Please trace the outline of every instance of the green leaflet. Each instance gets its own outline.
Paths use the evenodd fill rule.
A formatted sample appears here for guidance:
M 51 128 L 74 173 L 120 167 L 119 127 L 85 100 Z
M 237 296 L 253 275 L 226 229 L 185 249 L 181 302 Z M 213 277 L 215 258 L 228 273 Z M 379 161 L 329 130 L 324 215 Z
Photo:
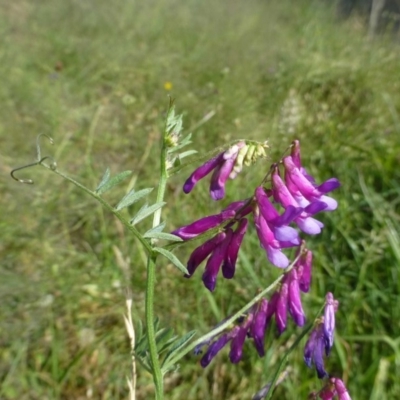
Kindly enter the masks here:
M 137 224 L 139 222 L 145 218 L 152 214 L 159 209 L 163 207 L 166 203 L 167 202 L 159 202 L 149 206 L 147 204 L 143 206 L 135 216 L 131 219 L 130 223 L 133 225 Z
M 107 170 L 102 179 L 102 180 L 96 190 L 96 194 L 101 194 L 109 190 L 121 182 L 129 176 L 132 172 L 133 171 L 125 171 L 118 174 L 114 177 L 110 179 L 109 178 L 109 170 Z
M 162 369 L 166 372 L 171 369 L 172 365 L 169 365 L 168 362 L 171 357 L 186 345 L 193 337 L 196 333 L 194 330 L 189 332 L 180 338 L 174 341 L 163 361 L 162 365 Z
M 165 240 L 176 241 L 183 241 L 181 238 L 175 235 L 169 233 L 163 232 L 153 232 L 147 231 L 143 236 L 143 237 L 148 238 L 152 238 Z
M 153 189 L 154 188 L 145 188 L 147 189 L 143 189 L 136 192 L 134 189 L 124 196 L 120 202 L 119 202 L 115 208 L 118 211 L 131 205 L 150 193 Z
M 163 255 L 171 261 L 179 270 L 185 274 L 188 274 L 188 272 L 186 268 L 182 263 L 174 254 L 167 250 L 163 248 L 157 247 L 155 247 L 154 250 L 155 251 Z

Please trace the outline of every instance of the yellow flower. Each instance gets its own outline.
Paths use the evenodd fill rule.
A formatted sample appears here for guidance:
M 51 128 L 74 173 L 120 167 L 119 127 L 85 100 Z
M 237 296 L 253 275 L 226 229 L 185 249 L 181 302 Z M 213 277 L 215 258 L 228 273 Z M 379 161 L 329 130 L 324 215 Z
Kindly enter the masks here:
M 170 81 L 166 81 L 165 83 L 164 81 L 164 89 L 168 91 L 170 91 L 171 90 L 173 86 L 171 82 Z

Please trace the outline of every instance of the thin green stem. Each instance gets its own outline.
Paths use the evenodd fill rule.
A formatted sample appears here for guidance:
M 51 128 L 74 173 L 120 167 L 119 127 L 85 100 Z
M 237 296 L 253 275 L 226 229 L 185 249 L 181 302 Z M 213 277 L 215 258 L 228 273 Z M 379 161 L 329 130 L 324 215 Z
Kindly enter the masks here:
M 101 203 L 103 207 L 109 211 L 119 219 L 123 224 L 140 242 L 147 251 L 148 255 L 152 253 L 152 247 L 150 244 L 140 233 L 134 226 L 130 224 L 128 220 L 118 211 L 106 201 L 99 195 L 95 192 L 89 189 L 80 183 L 57 169 L 52 168 L 44 163 L 41 163 L 42 166 L 52 171 L 78 187 Z
M 153 379 L 155 387 L 156 400 L 163 400 L 163 378 L 159 361 L 156 342 L 156 333 L 154 329 L 154 300 L 155 278 L 155 263 L 157 256 L 155 253 L 148 256 L 147 269 L 146 294 L 145 297 L 145 313 L 147 329 L 147 336 L 149 347 L 152 371 L 153 371 Z

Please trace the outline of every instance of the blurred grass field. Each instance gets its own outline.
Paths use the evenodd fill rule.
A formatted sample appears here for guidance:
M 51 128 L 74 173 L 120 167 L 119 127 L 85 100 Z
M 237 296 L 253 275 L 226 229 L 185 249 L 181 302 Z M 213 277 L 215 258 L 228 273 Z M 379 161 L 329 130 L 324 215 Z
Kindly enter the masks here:
M 193 131 L 194 148 L 208 151 L 234 138 L 269 140 L 274 161 L 295 137 L 301 139 L 303 162 L 320 182 L 335 175 L 343 185 L 334 195 L 339 201 L 339 210 L 321 217 L 326 227 L 323 234 L 307 241 L 315 256 L 312 291 L 303 297 L 305 310 L 310 317 L 318 310 L 328 289 L 340 300 L 335 348 L 326 363 L 328 371 L 343 377 L 354 400 L 400 399 L 400 216 L 400 50 L 393 38 L 383 35 L 372 42 L 366 39 L 366 28 L 358 16 L 344 22 L 336 21 L 329 2 L 308 0 L 271 2 L 267 1 L 158 0 L 136 1 L 20 0 L 0 3 L 0 102 L 1 172 L 0 223 L 0 399 L 122 399 L 128 396 L 126 378 L 130 373 L 130 350 L 122 316 L 125 311 L 125 286 L 132 287 L 135 318 L 143 318 L 144 256 L 135 240 L 95 202 L 56 176 L 38 167 L 20 172 L 19 177 L 35 179 L 35 185 L 21 185 L 9 178 L 10 169 L 34 161 L 36 136 L 42 132 L 55 138 L 54 147 L 42 140 L 42 155 L 54 155 L 59 169 L 94 188 L 107 166 L 115 173 L 131 168 L 134 174 L 130 184 L 139 189 L 156 185 L 158 142 L 170 94 L 176 99 L 177 112 L 184 114 L 185 132 Z M 157 287 L 156 315 L 180 334 L 196 328 L 202 334 L 246 302 L 259 287 L 265 287 L 277 273 L 268 264 L 254 232 L 249 232 L 242 247 L 236 278 L 229 282 L 219 279 L 215 295 L 209 295 L 201 284 L 201 272 L 188 281 L 167 262 L 160 263 Z M 166 377 L 166 399 L 247 399 L 270 380 L 272 372 L 298 331 L 292 325 L 279 339 L 271 328 L 267 338 L 267 356 L 260 360 L 250 344 L 241 363 L 231 366 L 224 350 L 207 369 L 202 370 L 194 356 L 187 356 L 177 372 Z M 191 168 L 169 181 L 165 214 L 170 230 L 221 208 L 209 200 L 204 182 L 187 198 L 180 188 Z M 277 389 L 275 399 L 306 399 L 309 392 L 321 388 L 314 371 L 303 366 L 301 348 L 289 358 L 289 375 Z M 259 163 L 230 183 L 226 203 L 250 194 L 268 166 Z M 151 376 L 138 370 L 138 400 L 152 398 Z M 124 194 L 124 185 L 106 197 L 114 203 Z M 190 247 L 176 251 L 183 261 L 188 258 Z

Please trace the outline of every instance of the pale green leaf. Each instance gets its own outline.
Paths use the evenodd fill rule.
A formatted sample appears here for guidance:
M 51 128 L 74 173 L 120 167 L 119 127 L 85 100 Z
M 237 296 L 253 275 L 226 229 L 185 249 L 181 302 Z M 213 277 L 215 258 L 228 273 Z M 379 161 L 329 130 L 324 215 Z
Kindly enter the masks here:
M 169 233 L 161 232 L 146 232 L 143 236 L 146 238 L 151 238 L 167 240 L 174 241 L 183 241 L 181 238 L 175 235 Z
M 100 182 L 95 191 L 98 192 L 108 181 L 110 177 L 110 168 L 107 168 Z
M 159 247 L 157 247 L 153 250 L 163 255 L 173 263 L 179 270 L 185 274 L 189 274 L 186 268 L 182 263 L 174 254 L 167 250 Z
M 152 188 L 147 188 L 138 191 L 132 190 L 125 196 L 123 198 L 117 205 L 115 208 L 118 211 L 133 204 L 148 194 L 154 189 Z
M 144 205 L 139 211 L 131 220 L 130 222 L 133 226 L 139 222 L 145 218 L 152 214 L 159 209 L 163 207 L 166 203 L 167 202 L 159 202 L 150 206 Z
M 121 182 L 129 176 L 132 172 L 130 171 L 125 171 L 118 174 L 114 177 L 105 182 L 100 188 L 96 189 L 97 194 L 101 194 L 109 190 Z
M 169 369 L 168 362 L 169 359 L 176 353 L 186 345 L 193 337 L 196 333 L 194 330 L 189 332 L 180 338 L 176 340 L 170 348 L 166 356 L 163 361 L 163 368 L 168 369 Z

